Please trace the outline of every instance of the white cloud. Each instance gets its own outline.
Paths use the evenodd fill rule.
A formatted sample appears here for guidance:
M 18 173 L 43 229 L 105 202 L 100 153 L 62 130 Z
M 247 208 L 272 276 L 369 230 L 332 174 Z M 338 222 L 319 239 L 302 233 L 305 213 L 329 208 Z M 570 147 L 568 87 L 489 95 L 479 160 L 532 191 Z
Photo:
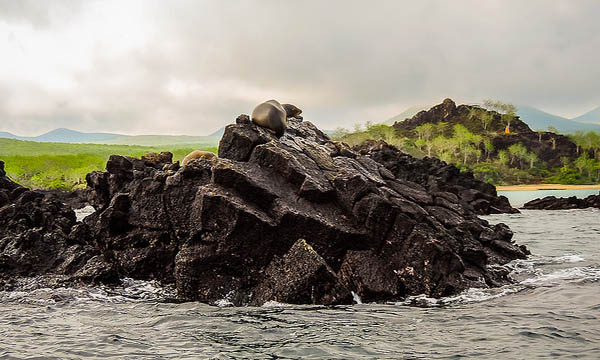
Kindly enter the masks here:
M 385 120 L 412 105 L 437 102 L 446 97 L 472 102 L 491 97 L 534 106 L 571 116 L 600 104 L 600 30 L 596 20 L 600 3 L 592 1 L 474 1 L 336 1 L 332 2 L 230 1 L 110 1 L 78 2 L 0 1 L 0 79 L 0 129 L 30 136 L 61 126 L 87 131 L 118 131 L 128 133 L 206 134 L 231 121 L 241 112 L 250 112 L 255 104 L 273 97 L 302 107 L 307 118 L 322 127 L 351 126 L 357 122 Z

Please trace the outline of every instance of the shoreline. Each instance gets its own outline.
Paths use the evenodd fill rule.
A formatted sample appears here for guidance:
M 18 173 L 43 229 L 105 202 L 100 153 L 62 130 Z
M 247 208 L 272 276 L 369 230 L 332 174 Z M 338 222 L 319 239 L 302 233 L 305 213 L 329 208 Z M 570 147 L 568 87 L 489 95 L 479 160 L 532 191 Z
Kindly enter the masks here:
M 552 184 L 523 184 L 521 185 L 512 185 L 496 186 L 496 191 L 524 191 L 547 190 L 600 190 L 600 184 L 588 185 L 574 185 Z

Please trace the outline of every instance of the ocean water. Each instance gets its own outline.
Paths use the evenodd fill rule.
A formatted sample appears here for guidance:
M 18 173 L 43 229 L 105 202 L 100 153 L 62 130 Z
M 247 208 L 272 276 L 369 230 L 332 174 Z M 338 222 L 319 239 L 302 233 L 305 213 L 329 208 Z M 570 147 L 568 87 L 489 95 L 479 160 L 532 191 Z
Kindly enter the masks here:
M 554 196 L 558 198 L 575 196 L 579 198 L 584 198 L 590 195 L 598 195 L 600 192 L 599 190 L 536 190 L 532 191 L 497 191 L 498 195 L 503 195 L 507 197 L 513 207 L 522 207 L 527 202 L 538 198 L 542 198 L 548 196 Z
M 456 296 L 440 299 L 416 296 L 397 303 L 373 304 L 333 307 L 268 304 L 262 307 L 230 307 L 226 298 L 216 306 L 196 303 L 175 304 L 163 301 L 173 296 L 173 290 L 151 282 L 125 280 L 121 288 L 35 289 L 35 278 L 24 281 L 22 291 L 0 293 L 0 358 L 31 359 L 35 358 L 172 359 L 188 358 L 345 359 L 403 358 L 416 359 L 481 358 L 494 359 L 575 358 L 600 359 L 600 209 L 558 211 L 524 211 L 520 214 L 504 214 L 484 217 L 491 223 L 504 222 L 513 229 L 516 241 L 529 247 L 534 255 L 528 259 L 511 263 L 515 284 L 498 289 L 484 290 L 472 289 Z

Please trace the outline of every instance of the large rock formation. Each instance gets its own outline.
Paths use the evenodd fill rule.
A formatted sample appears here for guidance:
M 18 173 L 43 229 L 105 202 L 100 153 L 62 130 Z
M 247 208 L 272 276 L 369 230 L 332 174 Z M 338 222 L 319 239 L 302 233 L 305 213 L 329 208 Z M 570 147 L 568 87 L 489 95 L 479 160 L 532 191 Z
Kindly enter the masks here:
M 31 191 L 9 180 L 4 171 L 4 163 L 0 160 L 0 288 L 10 288 L 16 277 L 23 276 L 29 277 L 41 275 L 52 275 L 47 279 L 57 286 L 63 282 L 71 284 L 80 282 L 85 283 L 114 283 L 118 281 L 118 274 L 112 264 L 106 262 L 90 237 L 85 226 L 77 223 L 73 210 L 65 204 L 50 197 L 39 191 Z
M 523 209 L 546 210 L 562 210 L 573 209 L 596 208 L 600 208 L 600 194 L 596 195 L 590 195 L 584 199 L 578 198 L 574 196 L 566 198 L 557 198 L 554 196 L 549 196 L 542 198 L 532 200 L 524 204 Z
M 471 172 L 461 173 L 459 169 L 436 158 L 427 158 L 419 159 L 404 153 L 382 141 L 375 141 L 369 140 L 354 148 L 359 153 L 368 156 L 385 166 L 395 176 L 397 181 L 408 181 L 421 186 L 417 187 L 421 192 L 425 191 L 433 195 L 437 203 L 444 203 L 446 207 L 457 209 L 453 204 L 459 204 L 468 212 L 474 212 L 480 215 L 484 215 L 500 213 L 518 213 L 519 211 L 511 206 L 506 196 L 498 196 L 495 187 L 488 183 L 475 179 Z
M 219 157 L 216 161 L 196 160 L 183 168 L 173 162 L 169 153 L 147 155 L 139 159 L 113 155 L 109 159 L 106 172 L 94 172 L 87 175 L 89 201 L 98 211 L 84 219 L 84 223 L 75 223 L 73 212 L 65 210 L 60 219 L 46 217 L 46 226 L 38 222 L 19 228 L 14 224 L 18 217 L 11 212 L 19 201 L 44 209 L 48 200 L 36 196 L 38 203 L 31 204 L 6 190 L 8 201 L 0 210 L 0 224 L 10 230 L 8 241 L 25 231 L 41 231 L 57 238 L 63 252 L 74 240 L 85 256 L 67 272 L 60 266 L 50 266 L 47 271 L 69 275 L 89 268 L 93 258 L 98 263 L 96 280 L 115 271 L 121 276 L 175 283 L 181 299 L 211 303 L 226 298 L 234 303 L 259 305 L 269 301 L 296 303 L 339 304 L 352 303 L 352 291 L 366 301 L 395 300 L 408 295 L 425 294 L 438 297 L 457 293 L 469 287 L 493 287 L 509 282 L 508 271 L 503 265 L 514 259 L 526 257 L 527 250 L 511 242 L 512 232 L 503 224 L 492 226 L 478 217 L 474 200 L 463 200 L 463 189 L 457 190 L 452 169 L 413 161 L 389 147 L 353 150 L 344 144 L 333 142 L 310 122 L 288 119 L 288 129 L 280 139 L 251 123 L 246 115 L 241 115 L 235 124 L 227 126 L 219 147 Z M 27 254 L 16 248 L 8 252 L 5 246 L 0 248 L 1 254 Z M 28 243 L 41 248 L 40 238 L 31 238 Z M 3 263 L 16 267 L 21 266 L 11 258 Z M 50 258 L 63 259 L 59 253 L 49 253 Z M 402 164 L 413 164 L 407 169 L 403 173 Z M 64 205 L 52 204 L 60 210 Z M 57 230 L 54 223 L 64 226 Z
M 483 123 L 476 117 L 472 116 L 472 109 L 483 110 L 472 105 L 457 105 L 450 99 L 446 99 L 441 103 L 426 111 L 421 111 L 411 118 L 395 123 L 393 126 L 400 135 L 410 137 L 415 137 L 414 129 L 418 126 L 428 123 L 436 124 L 444 122 L 451 126 L 457 124 L 463 125 L 473 133 L 490 135 L 495 150 L 491 156 L 496 156 L 499 150 L 505 150 L 513 144 L 521 144 L 529 151 L 535 153 L 540 160 L 547 162 L 550 167 L 562 167 L 560 157 L 566 157 L 572 160 L 578 156 L 577 147 L 568 137 L 550 132 L 533 132 L 526 123 L 520 120 L 518 116 L 511 122 L 509 135 L 504 133 L 506 124 L 501 120 L 501 114 L 494 111 L 488 111 L 492 116 L 492 120 L 484 131 Z

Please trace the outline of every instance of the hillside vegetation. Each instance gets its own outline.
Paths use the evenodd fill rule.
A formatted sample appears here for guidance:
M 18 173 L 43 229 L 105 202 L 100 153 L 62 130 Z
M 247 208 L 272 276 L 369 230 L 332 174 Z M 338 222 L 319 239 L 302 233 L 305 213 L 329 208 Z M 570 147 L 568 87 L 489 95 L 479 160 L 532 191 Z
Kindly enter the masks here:
M 370 123 L 364 128 L 357 128 L 353 133 L 339 128 L 333 137 L 354 146 L 368 139 L 383 140 L 416 157 L 435 157 L 455 165 L 465 171 L 472 171 L 475 177 L 493 184 L 551 183 L 574 184 L 600 183 L 600 135 L 594 132 L 578 132 L 573 135 L 566 136 L 558 134 L 556 130 L 534 132 L 516 115 L 516 107 L 491 100 L 485 104 L 494 110 L 473 106 L 461 105 L 457 107 L 449 98 L 443 103 L 402 122 L 398 122 L 391 126 Z
M 15 181 L 25 186 L 36 189 L 70 190 L 85 186 L 85 175 L 92 171 L 103 170 L 110 155 L 114 154 L 138 157 L 147 153 L 167 151 L 172 152 L 174 161 L 180 161 L 191 151 L 198 149 L 216 152 L 217 147 L 208 147 L 204 144 L 190 144 L 155 146 L 138 146 L 116 145 L 82 144 L 37 142 L 7 139 L 0 139 L 0 160 L 5 161 L 5 169 L 9 177 Z

